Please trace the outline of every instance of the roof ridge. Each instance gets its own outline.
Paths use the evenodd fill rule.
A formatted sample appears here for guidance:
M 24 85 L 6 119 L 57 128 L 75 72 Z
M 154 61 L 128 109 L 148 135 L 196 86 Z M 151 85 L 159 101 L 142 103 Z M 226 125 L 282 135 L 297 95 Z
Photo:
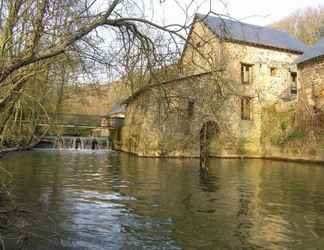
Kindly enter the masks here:
M 215 18 L 227 21 L 234 23 L 238 23 L 244 25 L 257 27 L 256 28 L 264 29 L 268 29 L 282 33 L 286 34 L 287 35 L 292 36 L 286 31 L 275 28 L 269 27 L 270 26 L 265 26 L 254 24 L 249 23 L 241 21 L 241 20 L 228 17 L 225 16 L 223 17 L 218 16 L 214 15 L 205 15 L 200 13 L 196 13 L 196 15 L 198 15 L 208 17 Z
M 300 64 L 314 59 L 317 58 L 324 56 L 324 38 L 321 38 L 315 45 L 306 50 L 304 54 L 297 58 L 294 62 L 296 64 Z
M 239 20 L 234 20 L 230 18 L 207 14 L 207 15 L 196 13 L 196 17 L 200 19 L 203 22 L 217 35 L 224 38 L 224 34 L 222 32 L 222 24 L 227 28 L 229 33 L 231 36 L 227 38 L 237 41 L 246 42 L 252 44 L 265 46 L 279 49 L 283 49 L 296 52 L 297 53 L 301 53 L 308 49 L 308 46 L 298 39 L 291 35 L 287 32 L 270 27 L 246 23 Z

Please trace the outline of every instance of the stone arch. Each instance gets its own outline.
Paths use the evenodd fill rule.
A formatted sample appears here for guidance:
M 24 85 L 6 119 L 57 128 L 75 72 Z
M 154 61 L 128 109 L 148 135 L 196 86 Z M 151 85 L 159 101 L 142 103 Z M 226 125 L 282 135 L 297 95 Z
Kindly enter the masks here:
M 219 126 L 218 126 L 217 122 L 213 121 L 207 121 L 202 124 L 200 131 L 200 167 L 203 168 L 207 169 L 208 167 L 208 159 L 210 156 L 209 148 L 210 142 L 210 140 L 212 137 L 220 132 Z

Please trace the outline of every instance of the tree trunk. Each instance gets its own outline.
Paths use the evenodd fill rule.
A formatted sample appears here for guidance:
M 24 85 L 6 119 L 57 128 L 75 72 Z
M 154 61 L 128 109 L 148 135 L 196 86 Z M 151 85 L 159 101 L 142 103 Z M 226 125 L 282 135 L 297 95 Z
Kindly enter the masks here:
M 208 170 L 208 139 L 207 135 L 208 125 L 206 124 L 204 124 L 200 132 L 200 168 L 206 170 Z

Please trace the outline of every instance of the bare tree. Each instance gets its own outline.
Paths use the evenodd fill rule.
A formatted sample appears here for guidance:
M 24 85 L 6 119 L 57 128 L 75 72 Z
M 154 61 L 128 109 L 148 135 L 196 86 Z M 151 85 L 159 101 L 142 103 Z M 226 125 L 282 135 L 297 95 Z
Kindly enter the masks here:
M 298 10 L 282 20 L 276 23 L 272 24 L 273 27 L 284 30 L 295 36 L 304 42 L 309 45 L 313 45 L 317 42 L 320 37 L 320 29 L 324 24 L 324 6 L 322 5 L 312 7 L 308 7 L 304 9 Z
M 33 87 L 35 89 L 42 85 L 47 87 L 49 82 L 55 82 L 58 87 L 57 94 L 62 95 L 62 83 L 68 79 L 62 79 L 71 72 L 91 73 L 95 71 L 98 65 L 103 65 L 120 74 L 126 71 L 130 74 L 141 71 L 145 74 L 150 74 L 152 70 L 175 61 L 179 55 L 190 27 L 187 10 L 193 2 L 189 6 L 182 8 L 187 21 L 182 25 L 177 24 L 161 25 L 146 16 L 145 8 L 146 1 L 141 2 L 130 0 L 114 0 L 103 2 L 96 0 L 70 1 L 60 0 L 0 0 L 0 111 L 2 115 L 0 120 L 0 135 L 4 133 L 13 120 L 16 124 L 17 113 L 21 112 L 23 107 L 28 110 L 27 104 L 17 105 L 24 95 L 26 99 L 26 89 Z M 47 111 L 42 102 L 34 100 L 38 110 Z M 151 1 L 154 7 L 164 3 Z M 47 76 L 41 81 L 38 76 L 43 74 Z M 57 101 L 61 103 L 61 98 L 57 96 Z M 39 80 L 35 85 L 35 78 Z M 30 110 L 29 114 L 35 112 Z

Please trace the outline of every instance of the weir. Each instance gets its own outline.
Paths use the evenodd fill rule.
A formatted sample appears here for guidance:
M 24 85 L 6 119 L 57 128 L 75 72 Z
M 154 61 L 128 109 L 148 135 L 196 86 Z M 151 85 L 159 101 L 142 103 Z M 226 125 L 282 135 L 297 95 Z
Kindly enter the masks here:
M 89 137 L 67 136 L 48 136 L 43 139 L 37 147 L 40 148 L 46 148 L 66 150 L 110 150 L 111 148 L 111 143 L 109 137 L 95 137 L 89 136 Z

